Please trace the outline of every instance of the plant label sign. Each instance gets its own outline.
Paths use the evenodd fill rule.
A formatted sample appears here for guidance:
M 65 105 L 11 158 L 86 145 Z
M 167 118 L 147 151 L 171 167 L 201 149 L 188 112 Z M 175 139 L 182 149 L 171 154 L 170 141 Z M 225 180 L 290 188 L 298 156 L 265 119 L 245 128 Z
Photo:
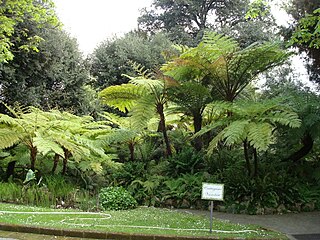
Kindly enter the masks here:
M 223 201 L 224 197 L 224 184 L 202 183 L 202 192 L 201 199 L 208 200 L 218 200 Z

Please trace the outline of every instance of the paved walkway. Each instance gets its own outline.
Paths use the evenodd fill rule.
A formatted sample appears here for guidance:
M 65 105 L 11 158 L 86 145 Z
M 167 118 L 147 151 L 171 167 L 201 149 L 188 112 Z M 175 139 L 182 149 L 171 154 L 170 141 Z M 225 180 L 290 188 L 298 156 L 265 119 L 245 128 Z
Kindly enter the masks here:
M 320 211 L 316 212 L 290 213 L 279 215 L 254 215 L 234 214 L 218 212 L 214 212 L 213 216 L 218 219 L 229 220 L 230 222 L 244 224 L 255 224 L 287 234 L 290 239 L 297 239 L 316 240 L 314 239 L 320 240 Z M 203 214 L 210 215 L 211 212 L 189 211 L 198 214 Z M 302 235 L 310 235 L 303 238 Z

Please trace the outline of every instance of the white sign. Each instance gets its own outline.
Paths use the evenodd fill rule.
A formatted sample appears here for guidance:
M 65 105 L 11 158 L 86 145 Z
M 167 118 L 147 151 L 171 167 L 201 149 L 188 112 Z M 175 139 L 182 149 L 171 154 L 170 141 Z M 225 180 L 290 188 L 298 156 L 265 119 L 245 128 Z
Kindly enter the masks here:
M 201 198 L 207 200 L 218 200 L 223 201 L 224 197 L 224 184 L 217 184 L 207 183 L 203 183 L 202 186 L 202 193 Z

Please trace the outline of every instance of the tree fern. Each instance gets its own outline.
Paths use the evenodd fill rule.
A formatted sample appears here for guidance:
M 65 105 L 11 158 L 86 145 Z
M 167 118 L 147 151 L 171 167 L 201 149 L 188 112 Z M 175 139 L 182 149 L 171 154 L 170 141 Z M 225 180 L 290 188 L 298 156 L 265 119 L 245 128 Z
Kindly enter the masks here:
M 231 103 L 217 102 L 208 105 L 208 108 L 217 115 L 216 119 L 210 124 L 206 126 L 198 133 L 194 136 L 202 135 L 207 132 L 218 129 L 223 126 L 223 129 L 214 139 L 210 144 L 210 151 L 214 150 L 214 145 L 221 141 L 228 145 L 232 145 L 241 143 L 246 139 L 249 141 L 250 145 L 258 150 L 265 151 L 272 142 L 272 135 L 278 124 L 296 128 L 300 126 L 301 122 L 297 114 L 288 108 L 281 107 L 281 104 L 277 105 L 274 99 L 273 101 L 257 102 L 239 102 Z
M 165 76 L 160 74 L 161 78 L 159 79 L 150 78 L 147 72 L 144 71 L 139 73 L 144 76 L 130 77 L 130 83 L 117 86 L 111 86 L 101 91 L 99 95 L 102 99 L 104 103 L 118 108 L 122 111 L 128 110 L 132 120 L 133 125 L 137 128 L 145 128 L 156 112 L 159 116 L 161 128 L 165 141 L 168 155 L 171 155 L 171 148 L 169 145 L 169 141 L 166 132 L 165 123 L 164 108 L 167 101 L 167 89 Z

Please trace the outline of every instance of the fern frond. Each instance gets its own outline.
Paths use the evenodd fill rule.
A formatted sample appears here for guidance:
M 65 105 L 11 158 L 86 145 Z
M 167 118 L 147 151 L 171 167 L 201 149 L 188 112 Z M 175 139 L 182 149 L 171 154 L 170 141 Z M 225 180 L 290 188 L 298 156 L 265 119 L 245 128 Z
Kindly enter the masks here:
M 30 112 L 30 107 L 28 107 L 24 106 L 17 102 L 14 103 L 14 106 L 10 106 L 5 103 L 2 101 L 0 101 L 13 116 L 17 118 L 21 118 L 19 117 L 22 116 L 22 115 Z
M 157 92 L 161 91 L 164 87 L 164 81 L 162 80 L 155 79 L 151 79 L 138 77 L 136 78 L 134 78 L 129 81 L 130 83 L 138 86 L 145 87 L 146 90 L 151 93 Z
M 266 119 L 272 123 L 278 123 L 282 125 L 291 127 L 292 128 L 296 128 L 300 127 L 301 123 L 301 121 L 299 118 L 298 114 L 297 114 L 293 112 L 286 112 L 279 111 L 271 113 L 270 113 L 264 118 Z
M 55 142 L 48 139 L 45 139 L 43 136 L 39 135 L 33 139 L 34 146 L 36 146 L 38 151 L 42 154 L 45 155 L 49 153 L 50 152 L 54 152 L 54 153 L 59 155 L 62 157 L 64 156 L 64 152 L 61 146 L 59 145 Z
M 239 121 L 234 121 L 228 126 L 224 129 L 224 134 L 223 136 L 226 144 L 230 146 L 237 143 L 241 143 L 246 137 L 246 133 L 245 129 L 246 129 L 249 123 L 249 120 L 237 120 Z
M 65 137 L 60 136 L 56 136 L 54 139 L 58 144 L 69 151 L 75 159 L 75 160 L 79 161 L 84 156 L 88 156 L 90 153 L 91 152 L 87 149 L 78 145 L 74 140 L 68 139 Z
M 193 138 L 196 138 L 202 135 L 215 129 L 219 127 L 222 127 L 228 125 L 228 123 L 229 122 L 221 120 L 223 121 L 216 121 L 210 124 L 205 126 L 198 132 L 193 135 Z
M 106 139 L 107 143 L 121 143 L 130 141 L 139 136 L 139 133 L 136 131 L 128 129 L 117 129 L 110 133 L 109 135 L 105 136 L 105 141 Z
M 0 114 L 0 123 L 2 123 L 6 125 L 13 126 L 17 126 L 18 124 L 17 118 L 13 118 L 9 116 L 4 114 Z
M 272 132 L 274 128 L 271 124 L 267 123 L 250 123 L 248 126 L 248 131 L 247 138 L 251 145 L 259 151 L 263 151 L 267 150 L 269 145 L 272 141 Z
M 144 68 L 146 67 L 136 62 L 130 61 L 132 67 L 135 71 L 136 72 L 137 72 L 140 77 L 147 79 L 153 79 L 154 77 L 153 73 L 148 69 Z
M 19 143 L 20 141 L 21 134 L 17 133 L 18 132 L 13 131 L 10 129 L 0 129 L 0 149 L 4 149 L 13 146 L 15 144 Z
M 175 44 L 171 46 L 173 47 L 173 48 L 178 51 L 182 54 L 186 52 L 190 49 L 190 47 L 186 45 Z
M 92 161 L 91 163 L 90 161 L 90 166 L 93 171 L 98 174 L 102 174 L 103 170 L 103 168 L 100 162 L 98 162 Z
M 99 93 L 99 96 L 103 103 L 117 108 L 121 111 L 125 112 L 126 110 L 130 110 L 136 103 L 137 100 L 141 97 L 145 95 L 145 91 L 144 88 L 133 84 L 121 84 L 123 85 L 111 86 L 103 90 Z
M 75 141 L 79 144 L 86 149 L 87 149 L 94 154 L 100 156 L 104 156 L 105 154 L 105 152 L 102 145 L 103 141 L 92 140 L 90 139 L 85 138 L 82 136 L 77 136 L 79 137 L 75 137 Z
M 155 101 L 153 96 L 152 95 L 148 95 L 139 99 L 136 105 L 133 109 L 132 107 L 132 112 L 130 113 L 132 121 L 133 127 L 135 129 L 142 129 L 146 126 L 148 122 L 155 114 L 156 113 L 155 108 Z
M 239 45 L 236 40 L 230 37 L 210 31 L 208 31 L 204 33 L 204 34 L 202 42 L 207 45 L 209 45 L 219 50 L 223 50 L 226 52 L 232 52 L 238 49 L 239 49 Z
M 236 110 L 236 106 L 233 105 L 233 103 L 225 101 L 214 101 L 214 102 L 207 104 L 205 109 L 204 111 L 205 113 L 209 113 L 213 115 L 220 116 L 220 115 L 224 115 L 228 112 L 233 112 Z
M 224 130 L 221 131 L 217 134 L 219 135 L 217 135 L 211 140 L 207 149 L 207 153 L 208 155 L 212 155 L 217 149 L 217 147 L 218 143 L 224 139 L 224 134 L 225 134 Z

